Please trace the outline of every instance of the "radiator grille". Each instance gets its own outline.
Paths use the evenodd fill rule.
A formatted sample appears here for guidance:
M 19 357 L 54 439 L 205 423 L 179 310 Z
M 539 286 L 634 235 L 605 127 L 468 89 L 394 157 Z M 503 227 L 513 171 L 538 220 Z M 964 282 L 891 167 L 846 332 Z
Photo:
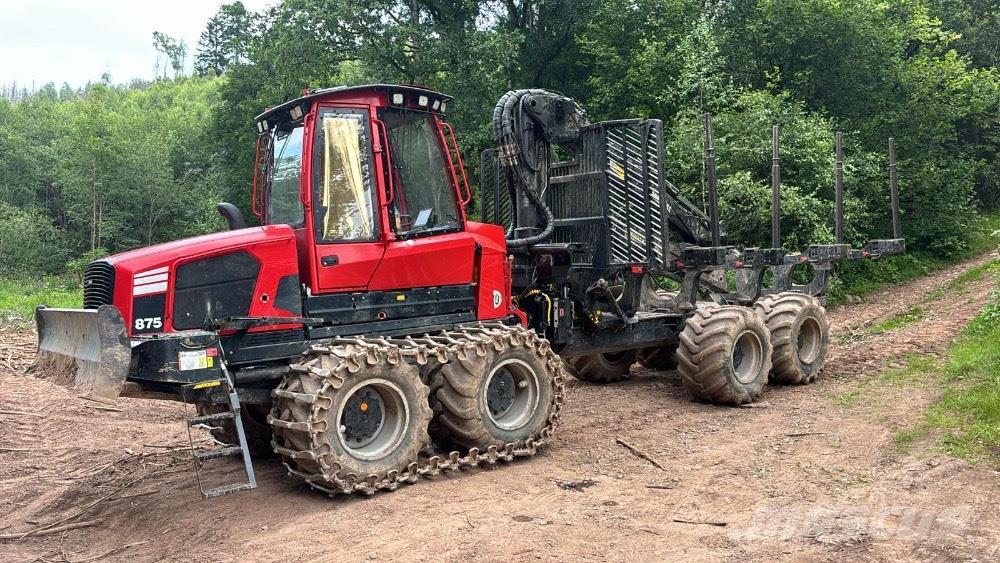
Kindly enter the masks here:
M 115 268 L 105 261 L 93 261 L 85 269 L 83 284 L 83 301 L 85 309 L 96 309 L 102 305 L 109 305 L 113 303 L 115 276 Z

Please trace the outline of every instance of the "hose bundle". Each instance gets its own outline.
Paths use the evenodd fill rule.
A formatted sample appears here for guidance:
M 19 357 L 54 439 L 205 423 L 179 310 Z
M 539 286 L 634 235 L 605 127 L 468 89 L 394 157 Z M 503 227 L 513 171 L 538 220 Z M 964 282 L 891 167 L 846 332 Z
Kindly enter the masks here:
M 500 163 L 507 174 L 512 189 L 519 187 L 533 205 L 537 207 L 544 219 L 541 233 L 523 238 L 510 238 L 513 234 L 513 226 L 508 232 L 508 248 L 522 248 L 543 242 L 551 236 L 555 226 L 554 214 L 545 204 L 539 191 L 535 189 L 537 171 L 549 167 L 550 147 L 543 123 L 538 123 L 525 106 L 533 97 L 566 99 L 560 95 L 542 89 L 523 89 L 506 92 L 494 107 L 493 122 Z M 516 189 L 512 195 L 512 208 L 516 210 Z M 541 131 L 542 135 L 536 134 L 536 125 Z M 530 104 L 535 105 L 538 100 L 531 100 Z

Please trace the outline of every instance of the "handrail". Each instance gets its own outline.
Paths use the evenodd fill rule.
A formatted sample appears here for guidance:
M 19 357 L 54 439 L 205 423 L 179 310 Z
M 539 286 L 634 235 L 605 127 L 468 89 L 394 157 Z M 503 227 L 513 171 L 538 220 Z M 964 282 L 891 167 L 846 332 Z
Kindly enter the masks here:
M 255 152 L 255 157 L 253 179 L 251 198 L 251 211 L 259 220 L 263 220 L 263 215 L 262 210 L 258 208 L 258 178 L 260 166 L 260 148 L 263 135 L 258 135 Z
M 387 168 L 386 173 L 386 179 L 387 189 L 386 200 L 383 205 L 386 207 L 393 203 L 395 190 L 394 173 L 395 173 L 389 148 L 389 139 L 386 126 L 381 120 L 377 119 L 372 120 L 379 132 L 381 137 L 380 144 L 385 145 L 382 149 L 385 159 L 385 163 Z
M 457 146 L 457 142 L 453 128 L 450 124 L 442 120 L 440 122 L 448 131 L 452 148 L 457 156 L 458 164 L 461 174 L 462 186 L 464 189 L 466 197 L 460 202 L 464 206 L 468 205 L 472 199 L 472 193 L 468 181 L 464 165 L 460 151 Z

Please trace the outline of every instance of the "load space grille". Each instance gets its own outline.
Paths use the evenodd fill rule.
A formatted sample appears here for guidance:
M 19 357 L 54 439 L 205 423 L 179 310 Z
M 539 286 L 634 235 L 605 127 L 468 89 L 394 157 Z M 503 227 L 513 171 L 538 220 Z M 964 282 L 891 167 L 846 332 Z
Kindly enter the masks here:
M 506 175 L 501 169 L 496 149 L 486 149 L 481 156 L 481 204 L 482 218 L 484 222 L 501 226 L 509 230 L 513 221 L 512 204 L 510 190 Z
M 643 265 L 657 267 L 663 265 L 666 240 L 664 236 L 664 188 L 662 161 L 662 126 L 659 120 L 624 120 L 594 124 L 581 130 L 576 157 L 572 160 L 553 164 L 550 170 L 549 186 L 545 198 L 556 218 L 556 229 L 553 239 L 557 242 L 585 242 L 593 248 L 585 260 L 597 268 Z
M 607 145 L 608 215 L 610 223 L 609 235 L 611 239 L 610 258 L 611 263 L 663 263 L 663 228 L 660 195 L 659 149 L 653 128 L 639 124 L 608 127 Z
M 596 123 L 581 129 L 572 159 L 553 163 L 549 168 L 548 179 L 543 198 L 555 217 L 555 229 L 551 238 L 553 243 L 584 243 L 586 251 L 573 254 L 575 263 L 601 268 L 618 268 L 631 265 L 645 265 L 652 268 L 664 266 L 667 240 L 665 220 L 671 211 L 671 202 L 681 199 L 678 190 L 664 178 L 662 156 L 662 123 L 658 120 L 640 120 L 636 119 Z M 509 230 L 514 222 L 512 196 L 508 178 L 501 169 L 495 148 L 482 153 L 482 216 L 484 221 L 503 226 Z
M 103 305 L 109 305 L 113 303 L 115 276 L 115 268 L 106 261 L 93 261 L 85 269 L 83 284 L 83 304 L 85 309 L 96 309 Z

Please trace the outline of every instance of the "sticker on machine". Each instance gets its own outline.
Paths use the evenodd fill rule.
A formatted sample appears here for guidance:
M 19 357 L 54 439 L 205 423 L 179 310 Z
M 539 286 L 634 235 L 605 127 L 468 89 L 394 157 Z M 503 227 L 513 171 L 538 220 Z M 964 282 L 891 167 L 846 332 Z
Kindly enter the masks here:
M 494 309 L 500 308 L 503 300 L 502 293 L 497 290 L 493 290 L 492 296 L 493 304 Z
M 185 371 L 212 368 L 214 363 L 212 357 L 207 350 L 198 350 L 194 351 L 179 351 L 179 371 Z

